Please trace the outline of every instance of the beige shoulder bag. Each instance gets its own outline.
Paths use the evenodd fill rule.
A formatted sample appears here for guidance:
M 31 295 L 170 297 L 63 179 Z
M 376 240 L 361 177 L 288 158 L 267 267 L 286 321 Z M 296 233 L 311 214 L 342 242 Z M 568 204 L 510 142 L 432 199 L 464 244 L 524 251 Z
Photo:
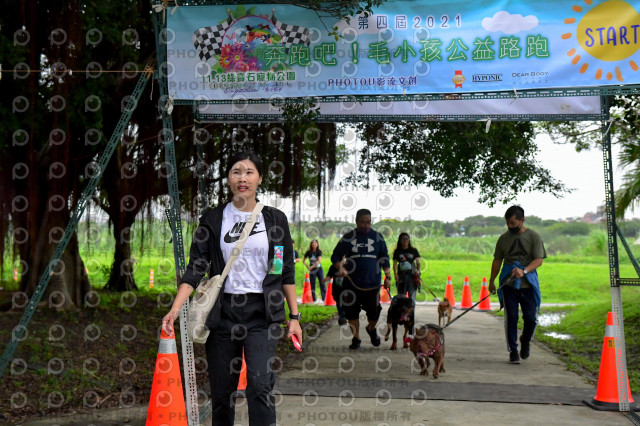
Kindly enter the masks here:
M 189 338 L 194 342 L 199 343 L 205 343 L 210 331 L 205 327 L 205 322 L 218 297 L 224 281 L 238 256 L 242 250 L 253 228 L 257 217 L 264 206 L 258 202 L 252 212 L 228 260 L 222 273 L 211 278 L 204 284 L 197 287 L 196 292 L 189 307 L 187 318 L 187 330 Z

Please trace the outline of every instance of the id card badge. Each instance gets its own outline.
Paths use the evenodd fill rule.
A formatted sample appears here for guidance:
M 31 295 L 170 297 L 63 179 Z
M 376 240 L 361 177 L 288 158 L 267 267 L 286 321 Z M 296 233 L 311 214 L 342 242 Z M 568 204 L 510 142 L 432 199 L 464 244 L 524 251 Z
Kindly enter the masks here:
M 274 246 L 274 256 L 272 265 L 270 273 L 271 274 L 281 275 L 283 267 L 283 256 L 284 246 Z

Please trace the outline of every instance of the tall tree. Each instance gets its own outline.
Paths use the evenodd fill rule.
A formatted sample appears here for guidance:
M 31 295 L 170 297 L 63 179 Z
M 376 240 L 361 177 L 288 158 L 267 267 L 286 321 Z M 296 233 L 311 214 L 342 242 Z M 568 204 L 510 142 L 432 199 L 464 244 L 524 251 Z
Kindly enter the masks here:
M 4 93 L 0 112 L 4 118 L 1 123 L 3 166 L 1 171 L 2 177 L 3 218 L 10 217 L 14 228 L 13 243 L 24 267 L 20 288 L 29 293 L 33 291 L 49 261 L 78 200 L 85 168 L 92 160 L 98 148 L 84 145 L 84 135 L 87 128 L 99 127 L 95 116 L 83 112 L 86 99 L 95 87 L 95 83 L 86 79 L 85 75 L 71 72 L 85 67 L 86 50 L 84 40 L 84 6 L 77 1 L 44 3 L 34 0 L 23 0 L 17 6 L 15 1 L 4 5 L 0 23 L 2 34 L 0 45 L 4 66 L 14 71 L 0 81 L 0 92 Z M 60 262 L 56 266 L 48 288 L 48 298 L 56 307 L 67 308 L 81 305 L 89 286 L 83 263 L 79 255 L 77 238 L 74 233 Z
M 484 124 L 475 123 L 417 122 L 395 122 L 391 123 L 359 124 L 359 133 L 366 146 L 359 153 L 360 166 L 351 180 L 358 182 L 366 182 L 371 172 L 375 171 L 380 181 L 401 184 L 427 185 L 445 197 L 453 196 L 456 188 L 463 187 L 473 190 L 479 190 L 479 202 L 491 205 L 498 201 L 505 202 L 512 200 L 518 194 L 531 191 L 542 191 L 558 195 L 566 191 L 565 186 L 551 176 L 550 172 L 536 161 L 537 146 L 534 141 L 534 126 L 528 122 L 501 122 L 492 124 L 490 131 L 486 134 Z

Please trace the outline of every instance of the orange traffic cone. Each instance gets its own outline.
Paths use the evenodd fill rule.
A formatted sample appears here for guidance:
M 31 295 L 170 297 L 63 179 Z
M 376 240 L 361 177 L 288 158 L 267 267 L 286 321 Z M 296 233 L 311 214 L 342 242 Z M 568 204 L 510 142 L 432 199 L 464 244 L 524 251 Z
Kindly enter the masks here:
M 336 306 L 336 302 L 332 296 L 332 292 L 333 278 L 331 278 L 327 287 L 327 289 L 325 299 L 325 306 Z
M 150 269 L 150 273 L 149 286 L 150 289 L 154 287 L 154 269 Z
M 156 363 L 146 423 L 146 426 L 157 426 L 169 424 L 179 426 L 188 425 L 178 357 L 176 343 L 174 337 L 170 337 L 162 330 Z
M 585 404 L 594 409 L 601 411 L 619 411 L 619 400 L 615 346 L 614 321 L 616 321 L 614 313 L 608 312 L 607 322 L 605 330 L 597 388 L 596 395 L 591 401 L 583 400 Z M 626 376 L 627 395 L 631 411 L 640 411 L 640 407 L 636 404 L 632 404 L 634 401 L 631 394 L 628 378 Z
M 311 291 L 310 284 L 309 274 L 307 273 L 306 272 L 305 276 L 302 299 L 301 303 L 304 304 L 309 304 L 313 303 L 313 299 Z
M 455 308 L 455 299 L 452 281 L 451 275 L 447 277 L 447 282 L 445 292 L 445 296 L 448 300 L 451 306 Z
M 18 281 L 18 272 L 17 268 L 14 268 L 13 271 L 13 279 L 14 281 Z
M 468 276 L 465 276 L 460 307 L 460 309 L 467 309 L 472 307 L 472 300 L 470 287 L 469 280 Z
M 237 390 L 245 390 L 247 386 L 247 368 L 244 355 L 244 348 L 243 350 L 243 354 L 242 363 L 239 381 L 238 385 Z
M 490 311 L 491 309 L 490 300 L 489 296 L 490 294 L 488 290 L 487 281 L 486 277 L 483 277 L 481 290 L 479 298 L 480 302 L 479 305 L 473 310 L 480 311 Z
M 387 290 L 382 284 L 380 291 L 380 302 L 386 304 L 391 302 L 391 300 L 389 290 Z M 384 277 L 383 279 L 383 285 L 384 283 Z

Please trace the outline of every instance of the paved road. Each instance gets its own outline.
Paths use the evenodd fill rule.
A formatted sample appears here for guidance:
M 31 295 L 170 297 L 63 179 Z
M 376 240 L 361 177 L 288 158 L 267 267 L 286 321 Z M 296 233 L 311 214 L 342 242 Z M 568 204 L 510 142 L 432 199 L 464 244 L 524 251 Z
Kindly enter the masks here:
M 532 346 L 530 358 L 519 365 L 509 365 L 502 320 L 487 313 L 470 312 L 446 329 L 445 372 L 438 378 L 420 376 L 416 369 L 417 365 L 408 349 L 389 350 L 390 342 L 383 342 L 379 348 L 374 348 L 365 333 L 361 348 L 356 351 L 347 349 L 351 339 L 347 326 L 332 325 L 315 339 L 305 342 L 303 354 L 298 354 L 294 369 L 279 375 L 276 387 L 282 395 L 279 399 L 278 414 L 281 425 L 448 425 L 472 424 L 484 425 L 630 425 L 630 421 L 620 413 L 594 411 L 583 404 L 582 399 L 592 399 L 596 390 L 580 376 L 567 370 L 564 363 L 548 350 L 536 345 Z M 421 305 L 416 309 L 416 322 L 437 323 L 436 305 Z M 245 405 L 237 411 L 236 421 L 243 425 L 248 424 Z M 386 306 L 380 321 L 379 335 L 386 333 Z
M 412 355 L 407 349 L 389 350 L 390 342 L 383 342 L 379 348 L 372 347 L 365 333 L 361 348 L 356 351 L 348 350 L 351 339 L 347 327 L 328 326 L 316 337 L 305 342 L 303 353 L 294 355 L 294 368 L 278 375 L 276 390 L 279 425 L 325 426 L 448 425 L 472 424 L 477 425 L 632 425 L 630 421 L 619 412 L 597 412 L 585 406 L 581 400 L 593 398 L 596 389 L 580 376 L 567 370 L 564 363 L 550 351 L 532 344 L 531 357 L 519 365 L 508 365 L 502 320 L 487 313 L 470 312 L 446 329 L 446 372 L 436 379 L 419 375 Z M 27 423 L 31 425 L 93 425 L 97 426 L 144 425 L 147 407 L 143 405 L 126 410 L 100 411 L 91 416 L 80 416 Z M 436 306 L 429 304 L 416 307 L 416 322 L 437 323 Z M 242 398 L 236 416 L 237 425 L 248 425 L 246 404 Z M 379 334 L 384 335 L 386 328 L 386 306 L 380 321 Z M 211 425 L 211 418 L 204 421 L 205 426 Z

